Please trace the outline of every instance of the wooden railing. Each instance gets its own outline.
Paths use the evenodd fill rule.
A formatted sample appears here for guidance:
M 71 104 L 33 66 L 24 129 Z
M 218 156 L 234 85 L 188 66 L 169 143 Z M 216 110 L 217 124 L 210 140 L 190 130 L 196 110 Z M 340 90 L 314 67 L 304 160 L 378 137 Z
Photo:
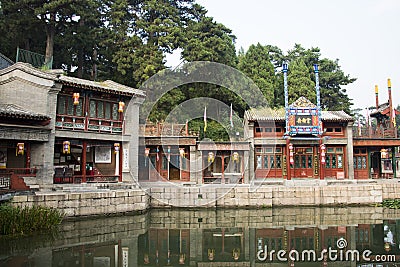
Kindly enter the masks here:
M 10 189 L 11 182 L 10 184 L 11 177 L 11 174 L 0 174 L 0 190 L 6 190 Z
M 362 127 L 354 126 L 353 129 L 353 137 L 360 138 L 396 138 L 396 130 L 395 128 L 367 127 Z
M 193 131 L 189 131 L 187 125 L 185 124 L 176 124 L 156 123 L 148 123 L 144 125 L 140 125 L 139 132 L 140 130 L 140 135 L 145 136 L 156 136 L 154 137 L 161 136 L 198 136 L 198 132 Z
M 0 169 L 0 176 L 5 175 L 9 175 L 14 174 L 19 176 L 34 177 L 36 176 L 37 170 L 36 168 L 2 168 L 4 169 Z
M 85 182 L 90 183 L 109 183 L 118 182 L 119 175 L 86 175 L 85 177 L 81 175 L 74 175 L 72 176 L 58 177 L 54 177 L 54 183 L 57 184 L 80 184 Z
M 77 116 L 63 115 L 57 114 L 55 125 L 56 129 L 60 129 L 77 130 L 84 131 L 99 132 L 115 134 L 121 134 L 123 130 L 123 122 L 119 120 L 104 119 L 98 118 L 90 118 Z

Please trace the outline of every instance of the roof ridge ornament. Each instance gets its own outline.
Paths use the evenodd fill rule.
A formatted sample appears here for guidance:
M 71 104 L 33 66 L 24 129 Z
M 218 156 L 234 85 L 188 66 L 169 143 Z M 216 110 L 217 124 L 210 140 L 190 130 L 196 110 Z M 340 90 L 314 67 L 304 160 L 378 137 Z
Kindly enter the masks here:
M 303 96 L 300 97 L 290 105 L 290 107 L 297 108 L 316 108 L 316 105 L 311 102 L 310 100 Z

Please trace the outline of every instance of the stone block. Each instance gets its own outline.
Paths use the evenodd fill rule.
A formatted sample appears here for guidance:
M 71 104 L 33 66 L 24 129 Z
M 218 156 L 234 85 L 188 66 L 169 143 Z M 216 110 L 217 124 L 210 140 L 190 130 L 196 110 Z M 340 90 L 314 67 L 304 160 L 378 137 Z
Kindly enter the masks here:
M 17 196 L 13 196 L 12 201 L 14 203 L 24 203 L 28 201 L 28 196 L 26 195 L 15 195 Z
M 48 201 L 63 201 L 69 198 L 64 194 L 46 194 L 44 195 L 45 199 L 43 199 L 47 202 Z

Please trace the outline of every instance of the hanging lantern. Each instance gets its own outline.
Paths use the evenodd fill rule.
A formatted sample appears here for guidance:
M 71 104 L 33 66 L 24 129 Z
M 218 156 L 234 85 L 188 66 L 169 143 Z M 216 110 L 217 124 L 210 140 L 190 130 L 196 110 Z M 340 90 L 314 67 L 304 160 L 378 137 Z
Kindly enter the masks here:
M 117 154 L 120 150 L 120 144 L 118 143 L 114 143 L 114 154 Z
M 16 156 L 20 155 L 24 155 L 24 143 L 17 143 L 16 152 Z
M 150 148 L 145 148 L 145 156 L 148 157 L 150 152 Z
M 294 157 L 293 147 L 292 143 L 290 143 L 288 144 L 289 152 L 289 162 L 291 165 L 294 164 L 294 160 L 293 155 Z
M 179 148 L 179 153 L 182 158 L 184 158 L 185 153 L 185 149 L 183 148 Z
M 68 141 L 64 141 L 63 144 L 63 154 L 70 154 L 70 142 Z
M 326 153 L 325 155 L 326 146 L 323 144 L 320 145 L 321 155 L 321 163 L 324 164 L 325 164 L 325 157 Z
M 209 152 L 208 155 L 208 162 L 214 162 L 214 159 L 215 157 L 213 152 Z
M 122 101 L 120 101 L 118 107 L 118 112 L 122 113 L 124 111 L 125 103 Z
M 232 158 L 233 156 L 233 161 L 235 162 L 239 162 L 239 153 L 238 152 L 234 152 Z
M 171 148 L 169 145 L 167 148 L 167 155 L 166 153 L 168 161 L 170 161 L 171 152 Z
M 80 94 L 78 93 L 73 93 L 73 103 L 74 105 L 78 105 L 79 104 L 79 100 Z
M 380 150 L 381 156 L 381 158 L 389 158 L 389 154 L 387 149 L 382 149 Z

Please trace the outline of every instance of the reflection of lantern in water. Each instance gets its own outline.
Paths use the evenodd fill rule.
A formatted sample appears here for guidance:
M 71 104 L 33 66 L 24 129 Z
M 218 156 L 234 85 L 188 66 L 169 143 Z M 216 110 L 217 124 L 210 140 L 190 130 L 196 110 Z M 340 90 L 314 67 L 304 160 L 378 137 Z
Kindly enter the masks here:
M 16 152 L 16 156 L 20 155 L 24 155 L 24 143 L 17 143 Z
M 213 152 L 209 152 L 208 155 L 208 162 L 212 162 L 210 163 L 214 162 L 215 157 Z
M 208 249 L 207 255 L 208 253 L 208 259 L 211 261 L 213 261 L 215 256 L 215 250 L 213 249 Z
M 388 252 L 391 250 L 390 244 L 387 242 L 385 242 L 384 247 L 385 251 Z
M 239 248 L 235 248 L 235 250 L 234 248 L 232 252 L 233 256 L 232 254 L 234 260 L 236 261 L 239 260 L 240 256 L 240 250 Z
M 78 105 L 79 104 L 79 100 L 80 94 L 78 93 L 73 93 L 73 103 L 74 105 Z
M 184 253 L 181 253 L 179 259 L 179 264 L 181 265 L 185 264 L 185 259 L 186 257 Z
M 68 141 L 64 141 L 63 144 L 63 154 L 70 154 L 70 142 Z

